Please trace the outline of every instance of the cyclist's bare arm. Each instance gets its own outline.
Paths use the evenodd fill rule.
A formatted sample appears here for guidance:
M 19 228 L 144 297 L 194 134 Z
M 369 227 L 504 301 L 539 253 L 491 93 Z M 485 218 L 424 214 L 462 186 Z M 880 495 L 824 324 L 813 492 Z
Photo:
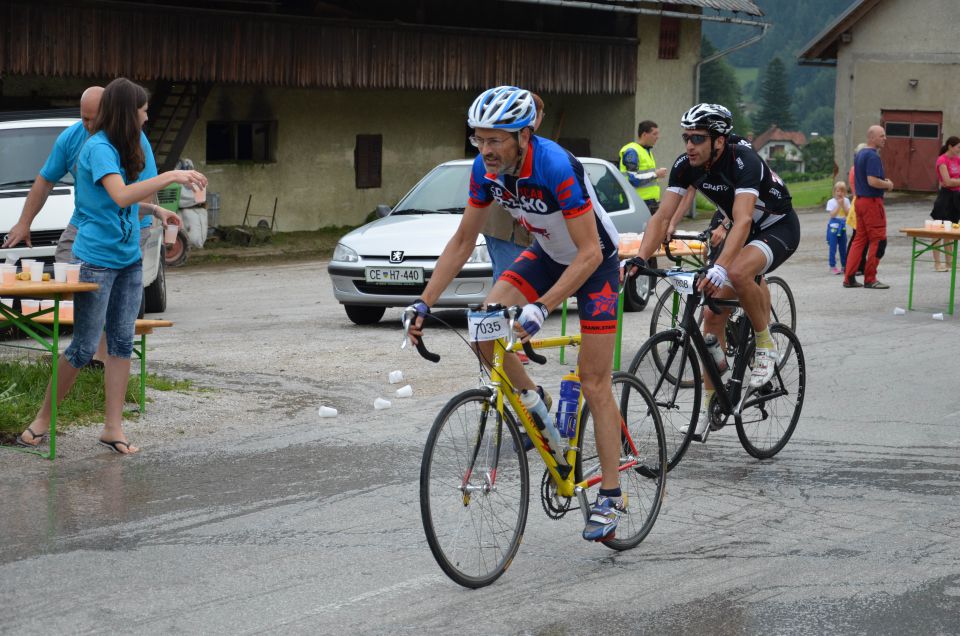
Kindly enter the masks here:
M 686 213 L 694 203 L 696 189 L 690 186 L 680 202 L 670 220 L 666 240 L 676 231 L 676 228 Z
M 2 248 L 13 247 L 23 242 L 32 247 L 30 240 L 30 226 L 44 205 L 55 184 L 38 174 L 28 194 L 18 221 L 8 233 L 3 243 Z
M 647 260 L 667 238 L 667 234 L 674 214 L 677 210 L 683 198 L 675 192 L 668 190 L 662 192 L 660 206 L 656 213 L 649 220 L 637 255 Z

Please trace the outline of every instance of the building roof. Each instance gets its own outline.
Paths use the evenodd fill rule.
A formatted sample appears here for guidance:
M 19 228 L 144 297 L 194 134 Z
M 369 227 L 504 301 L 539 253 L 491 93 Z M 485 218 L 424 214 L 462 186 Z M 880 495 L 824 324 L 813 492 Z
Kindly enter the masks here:
M 849 41 L 850 35 L 850 29 L 877 5 L 882 0 L 855 0 L 848 9 L 809 42 L 798 56 L 798 60 L 801 65 L 836 65 L 837 53 L 840 42 Z
M 710 9 L 745 13 L 749 15 L 760 16 L 764 15 L 763 11 L 751 0 L 671 0 L 671 4 L 693 6 Z
M 807 143 L 805 135 L 801 132 L 794 132 L 784 131 L 775 125 L 771 125 L 767 130 L 752 140 L 752 145 L 755 150 L 759 150 L 769 143 L 781 141 L 788 141 L 799 147 L 804 147 Z

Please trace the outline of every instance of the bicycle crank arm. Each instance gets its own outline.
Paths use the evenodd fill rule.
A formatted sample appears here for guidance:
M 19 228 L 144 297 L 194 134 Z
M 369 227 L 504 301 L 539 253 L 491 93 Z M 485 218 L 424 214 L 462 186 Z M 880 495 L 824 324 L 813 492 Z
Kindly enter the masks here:
M 580 486 L 576 486 L 574 491 L 578 501 L 580 511 L 581 509 L 585 524 L 589 522 L 590 512 L 590 505 L 588 501 L 586 489 Z

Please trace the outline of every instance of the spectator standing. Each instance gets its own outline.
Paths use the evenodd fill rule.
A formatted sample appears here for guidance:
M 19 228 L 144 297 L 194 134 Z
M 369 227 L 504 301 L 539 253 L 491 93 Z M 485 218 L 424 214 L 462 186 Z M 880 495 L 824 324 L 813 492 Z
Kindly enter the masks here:
M 845 270 L 847 253 L 846 246 L 846 218 L 852 204 L 847 196 L 846 184 L 842 181 L 838 181 L 835 185 L 833 191 L 833 197 L 826 203 L 826 210 L 829 216 L 826 237 L 828 245 L 828 258 L 830 270 L 833 274 L 839 275 Z M 837 256 L 839 252 L 840 268 L 837 267 Z
M 870 289 L 889 289 L 888 285 L 877 280 L 878 250 L 880 241 L 886 239 L 886 217 L 883 199 L 885 191 L 891 191 L 894 186 L 893 182 L 885 177 L 882 162 L 878 151 L 884 147 L 887 137 L 882 126 L 875 125 L 868 128 L 866 147 L 857 154 L 854 162 L 857 222 L 857 235 L 848 254 L 843 286 L 849 288 L 861 286 Z M 864 280 L 862 284 L 855 279 L 855 271 L 865 250 L 868 258 L 864 270 Z
M 960 223 L 960 138 L 951 135 L 946 141 L 935 164 L 939 183 L 939 190 L 931 214 L 932 219 L 954 223 Z M 933 254 L 935 270 L 939 272 L 950 271 L 953 257 L 952 248 L 952 241 L 946 245 L 946 262 L 941 263 L 939 250 L 934 250 Z M 937 240 L 934 245 L 940 244 Z
M 666 177 L 667 169 L 663 167 L 657 168 L 654 156 L 652 151 L 659 138 L 659 129 L 656 123 L 647 119 L 638 125 L 637 140 L 629 142 L 620 149 L 620 171 L 625 174 L 631 185 L 636 188 L 638 195 L 646 202 L 652 216 L 659 209 L 660 196 L 660 188 L 656 180 Z
M 135 323 L 142 296 L 142 264 L 139 237 L 139 220 L 133 206 L 173 183 L 185 184 L 195 189 L 206 186 L 207 179 L 197 171 L 172 171 L 144 180 L 146 161 L 140 139 L 142 127 L 147 118 L 147 91 L 123 77 L 111 82 L 104 91 L 92 136 L 83 145 L 76 164 L 76 209 L 74 217 L 78 230 L 72 253 L 81 261 L 80 281 L 97 283 L 98 290 L 75 294 L 74 338 L 58 361 L 58 390 L 55 398 L 48 383 L 44 402 L 33 422 L 16 438 L 19 444 L 32 447 L 40 444 L 49 432 L 52 398 L 60 403 L 72 387 L 80 370 L 93 356 L 102 332 L 106 332 L 108 357 L 105 362 L 105 421 L 100 443 L 120 454 L 131 454 L 140 450 L 128 443 L 122 427 L 122 409 L 129 377 Z

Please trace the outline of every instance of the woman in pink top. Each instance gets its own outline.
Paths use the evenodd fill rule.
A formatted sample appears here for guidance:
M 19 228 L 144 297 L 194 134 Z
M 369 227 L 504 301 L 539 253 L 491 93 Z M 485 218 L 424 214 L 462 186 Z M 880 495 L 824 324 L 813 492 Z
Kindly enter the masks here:
M 946 141 L 936 162 L 936 167 L 940 188 L 931 213 L 931 217 L 936 220 L 954 223 L 960 223 L 960 137 L 951 136 Z M 941 263 L 939 251 L 933 251 L 935 270 L 945 272 L 950 270 L 949 263 Z M 952 261 L 952 243 L 947 246 L 948 261 Z

